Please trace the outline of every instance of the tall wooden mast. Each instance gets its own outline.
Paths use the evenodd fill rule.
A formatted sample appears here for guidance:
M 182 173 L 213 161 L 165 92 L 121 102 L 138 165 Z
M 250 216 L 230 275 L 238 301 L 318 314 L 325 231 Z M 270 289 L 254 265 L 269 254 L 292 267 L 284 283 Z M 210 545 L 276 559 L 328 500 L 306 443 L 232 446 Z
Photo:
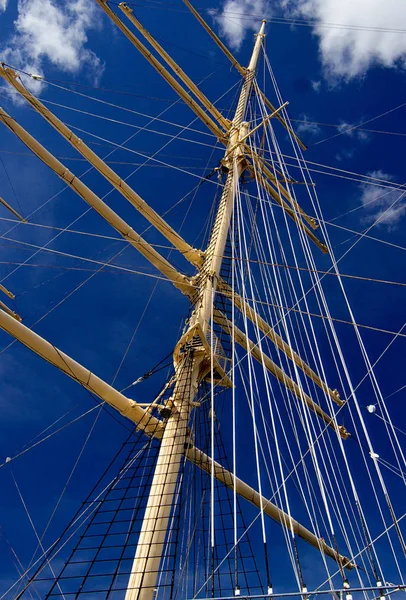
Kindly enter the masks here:
M 177 479 L 185 447 L 188 441 L 188 427 L 193 401 L 200 382 L 210 368 L 211 355 L 206 342 L 211 317 L 213 297 L 216 290 L 233 209 L 237 179 L 244 170 L 244 155 L 237 142 L 246 135 L 248 126 L 243 120 L 259 56 L 265 25 L 264 20 L 258 33 L 249 65 L 244 76 L 244 81 L 232 125 L 228 133 L 228 140 L 223 165 L 228 169 L 228 173 L 214 223 L 212 234 L 206 250 L 203 264 L 200 273 L 200 292 L 186 332 L 177 345 L 174 356 L 177 379 L 171 401 L 171 413 L 167 420 L 140 534 L 126 594 L 126 600 L 149 600 L 153 598 L 163 552 L 166 535 L 173 504 Z

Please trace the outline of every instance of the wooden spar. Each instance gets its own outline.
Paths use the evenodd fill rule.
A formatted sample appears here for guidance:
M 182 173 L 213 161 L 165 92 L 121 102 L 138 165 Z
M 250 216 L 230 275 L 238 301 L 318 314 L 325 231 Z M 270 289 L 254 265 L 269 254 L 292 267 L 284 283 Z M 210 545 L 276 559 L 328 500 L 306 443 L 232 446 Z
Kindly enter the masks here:
M 195 113 L 216 137 L 220 140 L 224 140 L 225 133 L 206 113 L 201 107 L 186 91 L 169 72 L 152 54 L 113 11 L 109 7 L 106 0 L 95 0 L 104 11 L 129 40 L 176 92 L 182 99 Z
M 183 0 L 184 3 L 217 45 L 235 68 L 243 77 L 247 70 L 241 65 L 239 63 L 225 45 L 191 4 L 188 0 Z M 287 131 L 291 134 L 299 145 L 303 150 L 307 149 L 306 145 L 301 141 L 297 135 L 280 114 L 276 114 L 276 117 Z M 273 112 L 277 109 L 273 106 L 262 91 L 259 92 L 264 102 Z
M 9 298 L 14 299 L 15 297 L 15 295 L 3 285 L 1 283 L 0 285 L 0 291 L 1 291 L 6 294 Z
M 188 0 L 182 0 L 203 27 L 212 38 L 225 55 L 240 74 L 245 77 L 247 69 L 241 65 L 239 63 L 225 45 L 209 26 Z
M 0 106 L 0 119 L 11 131 L 67 184 L 71 188 L 84 200 L 91 206 L 117 231 L 151 263 L 181 291 L 189 297 L 193 292 L 188 278 L 179 272 L 105 203 L 66 167 L 49 152 L 10 116 Z
M 195 447 L 187 447 L 186 454 L 187 459 L 204 471 L 209 474 L 213 474 L 215 478 L 231 490 L 235 489 L 237 494 L 241 497 L 250 502 L 280 524 L 293 532 L 312 546 L 337 562 L 341 566 L 350 570 L 355 568 L 355 564 L 348 558 L 340 554 L 335 550 L 326 544 L 324 538 L 319 538 L 268 499 L 263 496 L 253 488 L 234 475 L 217 462 Z
M 0 65 L 0 74 L 44 119 L 51 125 L 83 156 L 114 186 L 116 190 L 124 196 L 146 219 L 195 266 L 201 265 L 203 260 L 200 252 L 191 246 L 175 231 L 122 179 L 94 152 L 58 118 L 34 96 L 29 92 L 19 80 L 17 73 L 10 68 L 6 68 Z
M 307 150 L 307 146 L 304 144 L 282 116 L 278 114 L 277 118 L 283 126 L 294 138 L 302 150 Z M 262 91 L 260 91 L 260 95 L 262 99 L 266 105 L 270 110 L 275 111 L 275 108 Z
M 233 332 L 234 338 L 237 343 L 246 350 L 288 389 L 303 403 L 331 428 L 338 432 L 342 439 L 347 439 L 350 435 L 347 431 L 344 426 L 340 426 L 316 403 L 304 392 L 298 384 L 294 381 L 277 365 L 251 340 L 225 316 L 219 311 L 214 309 L 214 321 L 228 333 Z
M 95 0 L 103 9 L 106 13 L 140 52 L 175 90 L 181 97 L 195 112 L 206 125 L 217 137 L 221 142 L 227 145 L 228 138 L 226 134 L 218 128 L 218 127 L 196 103 L 161 64 L 135 36 L 118 17 L 107 5 L 107 0 Z M 309 237 L 324 253 L 328 252 L 327 247 L 313 234 L 309 230 L 306 225 L 302 223 L 293 210 L 289 208 L 286 203 L 281 204 L 281 200 L 270 184 L 263 182 L 267 190 L 279 204 L 283 205 L 287 213 L 297 222 L 298 226 L 302 228 Z M 244 68 L 244 74 L 250 71 Z M 251 174 L 255 172 L 251 169 L 249 169 Z M 275 117 L 280 116 L 278 112 Z M 273 109 L 274 112 L 278 109 Z
M 200 294 L 189 322 L 189 327 L 178 343 L 183 349 L 181 357 L 175 357 L 176 381 L 171 402 L 171 413 L 167 420 L 153 478 L 125 597 L 125 600 L 153 600 L 157 580 L 180 467 L 188 432 L 188 426 L 194 398 L 201 380 L 207 373 L 207 369 L 202 369 L 204 364 L 211 361 L 211 355 L 206 353 L 206 341 L 211 315 L 212 299 L 216 289 L 216 280 L 219 275 L 233 209 L 236 187 L 234 171 L 238 177 L 245 168 L 244 156 L 239 146 L 227 161 L 229 171 L 219 204 L 212 231 L 212 235 L 207 248 L 200 274 Z M 228 149 L 247 132 L 247 125 L 243 121 L 264 33 L 265 22 L 263 22 L 255 43 L 228 138 Z
M 184 84 L 198 99 L 205 108 L 224 129 L 228 130 L 231 124 L 229 120 L 224 117 L 221 113 L 208 99 L 201 91 L 199 88 L 179 66 L 164 49 L 144 27 L 141 23 L 135 16 L 133 11 L 126 2 L 122 2 L 117 6 L 126 16 L 130 21 L 151 45 L 155 50 L 176 74 Z
M 262 175 L 255 170 L 252 164 L 248 164 L 248 169 L 251 175 L 257 179 L 260 184 L 284 210 L 297 225 L 319 248 L 323 253 L 327 254 L 328 250 L 327 246 L 317 238 L 313 232 L 306 226 L 295 211 L 291 208 L 281 196 Z
M 257 126 L 250 130 L 230 149 L 228 150 L 225 158 L 227 158 L 241 143 L 245 142 L 245 140 L 262 127 L 264 127 L 269 121 L 271 119 L 277 115 L 279 111 L 283 109 L 290 102 L 286 102 L 272 113 L 264 118 Z
M 27 223 L 26 219 L 23 217 L 12 207 L 1 197 L 0 198 L 0 204 L 1 204 L 22 222 L 25 223 Z
M 20 322 L 22 321 L 22 318 L 15 312 L 8 307 L 4 302 L 0 301 L 0 309 L 4 311 L 13 318 Z
M 163 424 L 148 412 L 138 406 L 136 402 L 126 397 L 112 387 L 93 373 L 11 316 L 0 310 L 0 328 L 8 333 L 41 357 L 53 365 L 111 406 L 133 422 L 149 436 L 162 437 Z
M 227 296 L 243 314 L 246 314 L 247 318 L 262 331 L 267 338 L 284 353 L 290 359 L 319 387 L 338 405 L 342 406 L 343 402 L 340 398 L 339 394 L 336 390 L 332 390 L 300 357 L 265 320 L 261 318 L 255 310 L 238 294 L 234 292 L 227 283 L 220 279 L 218 284 L 218 288 L 221 293 Z
M 70 377 L 136 424 L 138 429 L 143 430 L 146 435 L 161 438 L 163 434 L 164 425 L 136 402 L 127 398 L 93 373 L 24 325 L 0 310 L 0 327 L 35 353 Z M 241 480 L 236 477 L 236 490 L 238 495 L 253 503 L 257 508 L 262 506 L 266 514 L 293 531 L 309 543 L 348 568 L 352 568 L 351 562 L 337 553 L 309 531 L 265 498 L 261 499 L 260 494 Z M 211 474 L 212 460 L 199 450 L 193 447 L 187 449 L 186 458 L 205 471 Z M 234 476 L 220 465 L 214 461 L 214 477 L 233 490 L 234 482 Z
M 24 325 L 0 310 L 0 327 L 35 353 L 70 377 L 137 425 L 138 429 L 143 430 L 146 435 L 161 438 L 163 434 L 164 425 L 136 402 L 127 398 L 93 373 Z M 350 561 L 337 553 L 309 531 L 265 498 L 261 498 L 259 493 L 241 480 L 236 478 L 236 493 L 260 508 L 262 506 L 265 513 L 300 536 L 313 546 L 348 568 L 352 568 Z M 212 460 L 197 448 L 189 447 L 186 453 L 187 459 L 205 471 L 211 474 Z M 233 490 L 234 482 L 234 476 L 220 465 L 214 461 L 214 477 Z
M 306 220 L 309 225 L 314 229 L 318 229 L 318 225 L 315 219 L 306 214 L 297 202 L 292 196 L 286 188 L 280 183 L 272 172 L 265 163 L 257 154 L 250 152 L 251 156 L 253 160 L 257 166 L 272 183 L 277 189 L 277 191 L 285 197 L 292 206 L 296 212 L 300 214 L 302 218 Z

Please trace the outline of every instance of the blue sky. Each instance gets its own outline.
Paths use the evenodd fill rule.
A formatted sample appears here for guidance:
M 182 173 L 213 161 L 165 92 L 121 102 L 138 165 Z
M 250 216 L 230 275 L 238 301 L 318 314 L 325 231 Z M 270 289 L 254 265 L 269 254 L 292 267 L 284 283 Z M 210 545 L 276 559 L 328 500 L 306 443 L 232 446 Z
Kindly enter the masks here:
M 39 209 L 29 220 L 52 229 L 21 225 L 11 230 L 10 213 L 0 207 L 1 235 L 18 241 L 1 240 L 0 280 L 17 295 L 14 306 L 25 324 L 121 390 L 171 352 L 188 311 L 188 303 L 168 284 L 150 277 L 112 269 L 87 278 L 105 261 L 133 270 L 154 273 L 145 261 L 119 239 L 117 234 L 58 180 L 4 127 L 0 139 L 0 195 L 25 216 Z M 303 141 L 309 146 L 306 155 L 313 169 L 326 171 L 319 164 L 404 185 L 405 107 L 396 110 L 405 100 L 406 17 L 399 1 L 378 2 L 319 0 L 279 2 L 232 0 L 217 6 L 204 0 L 195 5 L 222 35 L 243 65 L 248 61 L 259 16 L 268 15 L 266 48 L 282 94 L 289 103 L 289 112 Z M 45 100 L 59 104 L 50 106 L 63 121 L 82 130 L 79 134 L 103 156 L 115 148 L 105 140 L 120 144 L 131 136 L 132 153 L 116 150 L 110 158 L 120 175 L 127 178 L 148 155 L 160 150 L 159 161 L 181 167 L 177 171 L 162 164 L 139 169 L 128 181 L 161 215 L 189 194 L 167 217 L 171 225 L 197 246 L 204 242 L 203 227 L 216 190 L 215 184 L 207 181 L 191 194 L 201 174 L 216 168 L 222 152 L 210 148 L 213 139 L 201 133 L 181 133 L 201 144 L 178 140 L 159 150 L 171 138 L 141 130 L 149 120 L 140 113 L 204 131 L 192 113 L 176 102 L 176 95 L 104 16 L 93 0 L 77 0 L 68 4 L 50 0 L 0 1 L 0 48 L 2 59 L 10 65 L 45 77 L 50 83 L 34 83 L 33 90 Z M 2 381 L 0 463 L 19 452 L 29 441 L 69 410 L 62 424 L 95 406 L 88 393 L 37 357 L 2 333 L 0 337 Z M 87 436 L 98 409 L 43 444 L 1 468 L 0 525 L 24 565 L 29 561 L 35 540 L 10 473 L 12 469 L 38 531 L 42 531 Z M 202 88 L 226 113 L 232 109 L 239 77 L 179 0 L 163 6 L 146 2 L 136 9 L 137 16 Z M 398 211 L 371 230 L 369 234 L 391 245 L 364 238 L 340 263 L 341 272 L 368 278 L 404 282 L 404 241 L 406 202 L 397 201 Z M 384 199 L 377 201 L 378 187 L 313 172 L 325 220 L 356 231 L 364 231 L 400 194 L 392 189 Z M 128 433 L 122 420 L 118 422 L 102 411 L 46 539 L 52 541 Z M 357 322 L 396 333 L 404 325 L 404 287 L 354 280 L 344 282 Z M 41 119 L 1 87 L 2 106 L 78 175 L 87 169 L 72 151 Z M 385 398 L 404 384 L 404 337 L 399 336 L 375 369 Z M 347 325 L 337 325 L 355 383 L 365 372 Z M 116 192 L 106 199 L 140 234 L 147 224 Z M 364 341 L 373 363 L 394 336 L 363 328 Z M 161 375 L 134 387 L 134 398 L 145 402 L 155 394 L 163 381 Z M 329 225 L 330 238 L 337 256 L 346 252 L 352 233 Z M 387 400 L 394 423 L 404 424 L 403 391 Z M 336 318 L 349 320 L 345 307 L 331 282 L 331 309 Z M 83 180 L 102 197 L 110 191 L 104 179 L 90 172 Z M 11 559 L 0 563 L 0 579 L 5 590 L 16 575 Z M 98 264 L 42 251 L 29 259 L 36 249 L 20 241 L 90 259 Z M 175 136 L 181 129 L 160 121 L 148 127 Z M 96 237 L 64 232 L 53 242 L 56 226 L 100 235 Z M 400 510 L 402 489 L 393 475 L 389 474 Z M 370 428 L 379 446 L 380 431 L 378 419 L 370 418 Z M 313 27 L 280 20 L 276 17 L 293 20 L 315 18 Z M 106 121 L 64 107 L 95 113 L 126 124 Z M 116 378 L 117 370 L 135 329 L 137 333 Z M 86 95 L 126 108 L 128 112 L 90 100 Z M 153 243 L 162 243 L 161 237 L 149 230 L 144 237 Z M 181 269 L 187 271 L 188 265 L 174 254 L 169 257 Z M 329 268 L 328 258 L 318 257 L 319 269 Z M 26 259 L 39 266 L 15 268 Z M 349 128 L 367 122 L 360 130 Z M 151 296 L 144 318 L 139 320 Z M 369 404 L 367 391 L 362 403 Z

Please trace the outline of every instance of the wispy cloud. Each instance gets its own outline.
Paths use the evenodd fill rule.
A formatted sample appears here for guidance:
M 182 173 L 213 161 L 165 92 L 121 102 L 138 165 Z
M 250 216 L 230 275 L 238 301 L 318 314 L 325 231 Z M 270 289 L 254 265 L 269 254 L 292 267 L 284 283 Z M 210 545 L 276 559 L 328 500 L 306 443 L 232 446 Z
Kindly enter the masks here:
M 319 80 L 315 80 L 311 81 L 312 90 L 315 91 L 317 93 L 319 93 L 321 88 L 321 81 Z
M 313 122 L 305 115 L 303 115 L 301 120 L 296 127 L 296 130 L 299 135 L 305 134 L 312 137 L 316 137 L 320 134 L 321 130 L 318 124 Z
M 347 79 L 362 75 L 372 66 L 377 65 L 388 67 L 401 66 L 406 69 L 406 36 L 399 30 L 406 29 L 406 12 L 404 3 L 398 0 L 341 0 L 287 0 L 286 4 L 290 14 L 295 13 L 303 17 L 315 20 L 314 31 L 318 37 L 321 58 L 327 75 L 334 77 L 343 77 Z M 389 34 L 387 30 L 392 30 Z
M 8 1 L 9 0 L 0 0 L 0 13 L 5 11 L 7 7 Z
M 355 153 L 355 149 L 353 148 L 349 148 L 351 149 L 344 149 L 338 152 L 335 156 L 336 160 L 341 161 L 345 160 L 349 160 L 353 158 Z
M 252 31 L 257 32 L 262 19 L 270 17 L 270 6 L 268 0 L 225 0 L 221 9 L 213 8 L 209 12 L 220 30 L 220 35 L 222 35 L 231 48 L 235 51 L 239 50 L 247 33 Z
M 99 27 L 98 13 L 95 9 L 95 3 L 88 0 L 76 0 L 66 3 L 58 3 L 53 0 L 18 0 L 18 16 L 14 23 L 14 31 L 1 47 L 1 59 L 11 65 L 39 75 L 43 74 L 46 64 L 50 63 L 65 72 L 76 73 L 85 68 L 94 79 L 102 72 L 103 66 L 100 60 L 94 52 L 87 47 L 88 31 Z M 42 85 L 37 82 L 35 86 L 37 90 Z M 0 0 L 2 4 L 6 7 L 6 0 Z
M 389 186 L 388 190 L 368 184 L 360 184 L 361 193 L 360 200 L 365 209 L 365 213 L 364 222 L 371 223 L 379 219 L 377 226 L 385 226 L 389 229 L 394 229 L 398 224 L 400 220 L 406 212 L 406 205 L 405 192 L 394 187 Z M 372 177 L 390 182 L 393 181 L 393 177 L 381 170 L 377 170 L 367 174 Z
M 338 132 L 342 134 L 350 137 L 354 137 L 361 141 L 368 141 L 370 137 L 367 132 L 356 128 L 359 127 L 355 124 L 353 124 L 342 121 L 337 127 Z

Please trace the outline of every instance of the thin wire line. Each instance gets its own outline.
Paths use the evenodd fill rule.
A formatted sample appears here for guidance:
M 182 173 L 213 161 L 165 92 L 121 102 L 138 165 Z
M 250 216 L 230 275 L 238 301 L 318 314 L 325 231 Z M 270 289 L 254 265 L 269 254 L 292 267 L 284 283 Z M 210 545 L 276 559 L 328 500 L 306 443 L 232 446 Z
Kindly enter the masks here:
M 347 134 L 352 131 L 357 129 L 357 128 L 376 120 L 380 118 L 396 111 L 406 106 L 406 102 L 405 102 L 374 117 L 364 121 L 357 125 L 352 126 L 329 137 L 323 139 L 312 144 L 308 147 L 313 147 L 321 144 L 327 141 L 335 138 L 342 135 Z
M 61 427 L 44 437 L 39 440 L 15 455 L 7 458 L 4 462 L 0 464 L 0 469 L 13 461 L 49 439 L 55 435 L 84 417 L 98 408 L 100 408 L 100 402 L 97 405 L 82 414 Z

